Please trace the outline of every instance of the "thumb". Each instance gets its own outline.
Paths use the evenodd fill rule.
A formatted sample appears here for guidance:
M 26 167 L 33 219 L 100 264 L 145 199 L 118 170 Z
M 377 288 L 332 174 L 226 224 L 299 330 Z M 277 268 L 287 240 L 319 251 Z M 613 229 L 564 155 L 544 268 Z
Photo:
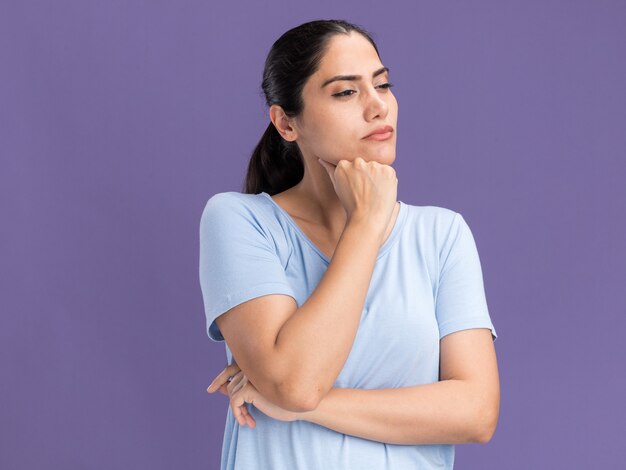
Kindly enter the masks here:
M 335 184 L 334 173 L 336 166 L 329 163 L 325 161 L 318 157 L 318 161 L 322 167 L 326 170 L 333 183 L 333 185 Z

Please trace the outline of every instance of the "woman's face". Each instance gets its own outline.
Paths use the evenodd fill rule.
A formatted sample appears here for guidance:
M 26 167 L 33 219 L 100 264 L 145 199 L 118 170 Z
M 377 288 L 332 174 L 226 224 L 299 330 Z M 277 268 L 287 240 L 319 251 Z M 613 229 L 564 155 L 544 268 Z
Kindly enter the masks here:
M 353 33 L 348 36 L 343 34 L 335 35 L 331 40 L 317 72 L 310 77 L 303 89 L 304 110 L 302 114 L 295 119 L 292 125 L 297 132 L 296 141 L 305 158 L 321 158 L 336 165 L 340 159 L 353 160 L 358 156 L 367 161 L 376 161 L 390 165 L 395 159 L 398 103 L 390 88 L 383 86 L 390 82 L 386 71 L 372 76 L 384 66 L 370 42 L 360 34 Z M 393 127 L 391 137 L 385 140 L 373 140 L 364 138 L 373 131 L 385 125 Z M 354 80 L 336 80 L 323 84 L 337 75 L 354 75 L 362 77 Z

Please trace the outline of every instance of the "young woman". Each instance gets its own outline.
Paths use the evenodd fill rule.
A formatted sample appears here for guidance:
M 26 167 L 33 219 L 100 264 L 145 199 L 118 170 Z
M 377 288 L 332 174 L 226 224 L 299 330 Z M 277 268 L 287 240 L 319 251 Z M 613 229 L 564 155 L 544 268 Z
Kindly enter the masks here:
M 219 390 L 230 397 L 221 461 L 221 469 L 408 469 L 453 468 L 455 443 L 488 442 L 495 431 L 499 410 L 499 382 L 494 345 L 497 336 L 487 309 L 480 262 L 471 230 L 460 213 L 442 207 L 412 205 L 396 200 L 398 179 L 391 165 L 395 160 L 398 104 L 390 88 L 389 74 L 370 35 L 359 26 L 335 19 L 308 22 L 286 32 L 274 43 L 266 60 L 262 85 L 271 120 L 250 161 L 244 193 L 226 192 L 213 195 L 207 202 L 200 221 L 200 278 L 210 339 L 225 342 L 228 365 L 208 388 L 209 393 Z

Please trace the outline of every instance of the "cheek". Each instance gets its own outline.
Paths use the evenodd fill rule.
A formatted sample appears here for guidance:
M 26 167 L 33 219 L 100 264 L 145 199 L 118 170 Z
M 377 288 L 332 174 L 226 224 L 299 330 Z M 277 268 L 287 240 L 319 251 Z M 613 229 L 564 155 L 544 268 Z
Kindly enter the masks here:
M 323 143 L 327 147 L 339 147 L 352 146 L 360 140 L 362 129 L 356 129 L 350 124 L 355 121 L 353 117 L 344 116 L 336 113 L 329 113 L 321 118 L 320 122 L 324 124 L 317 126 L 316 135 L 319 141 Z
M 321 156 L 324 156 L 335 163 L 342 159 L 352 160 L 356 155 L 363 155 L 367 153 L 367 149 L 358 138 L 354 138 L 340 132 L 328 133 L 325 137 L 317 140 L 314 145 L 313 152 Z

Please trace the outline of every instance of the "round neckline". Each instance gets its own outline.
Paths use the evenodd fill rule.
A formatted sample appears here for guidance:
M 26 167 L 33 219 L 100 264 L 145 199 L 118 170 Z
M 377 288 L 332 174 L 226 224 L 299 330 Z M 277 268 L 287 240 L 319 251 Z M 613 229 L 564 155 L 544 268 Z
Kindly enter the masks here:
M 299 237 L 303 239 L 327 264 L 330 264 L 331 260 L 327 255 L 323 253 L 321 249 L 307 236 L 291 216 L 266 192 L 262 192 L 258 194 L 263 196 L 270 201 L 270 202 L 295 230 Z M 390 234 L 380 248 L 376 259 L 379 259 L 388 251 L 401 230 L 406 214 L 406 204 L 398 199 L 400 205 L 395 222 Z

